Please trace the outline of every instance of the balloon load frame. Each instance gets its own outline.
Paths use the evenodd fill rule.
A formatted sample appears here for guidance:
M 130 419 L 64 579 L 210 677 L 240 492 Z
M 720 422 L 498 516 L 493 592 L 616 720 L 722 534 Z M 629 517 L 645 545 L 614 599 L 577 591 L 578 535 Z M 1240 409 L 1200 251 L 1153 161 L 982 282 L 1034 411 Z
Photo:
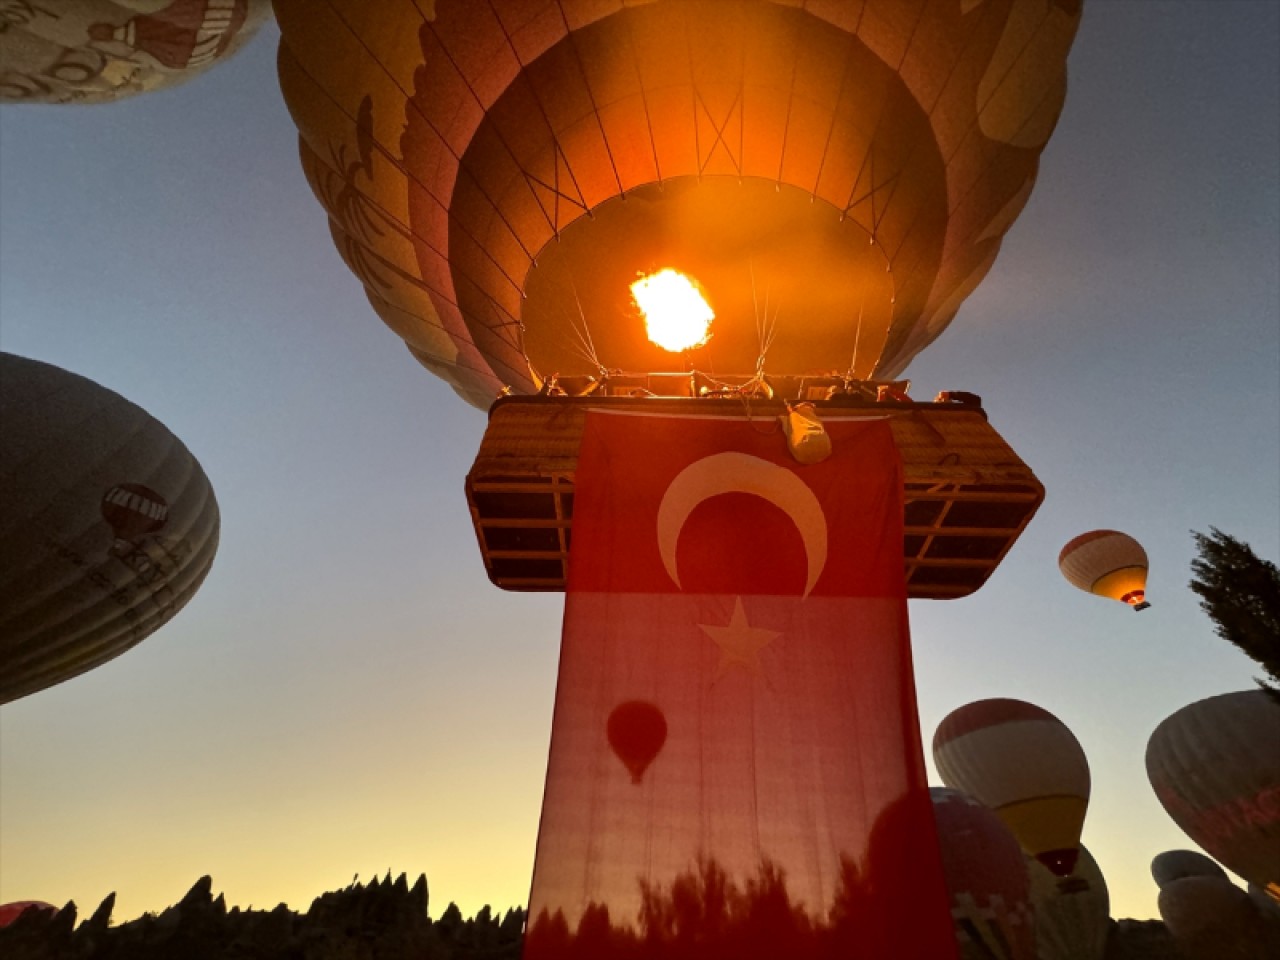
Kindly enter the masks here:
M 990 424 L 978 403 L 943 400 L 927 403 L 896 400 L 880 402 L 844 394 L 815 404 L 824 419 L 877 414 L 888 416 L 904 468 L 905 495 L 903 557 L 909 598 L 947 599 L 968 596 L 985 583 L 1032 518 L 1045 497 L 1043 485 Z M 478 455 L 466 479 L 466 493 L 485 569 L 494 585 L 513 591 L 563 591 L 572 532 L 575 469 L 587 411 L 594 409 L 623 409 L 742 418 L 743 403 L 729 399 L 621 397 L 596 398 L 506 397 L 494 404 Z M 749 412 L 764 424 L 787 411 L 783 400 L 752 402 Z M 814 380 L 807 389 L 828 391 L 826 381 Z M 692 375 L 668 378 L 693 383 Z

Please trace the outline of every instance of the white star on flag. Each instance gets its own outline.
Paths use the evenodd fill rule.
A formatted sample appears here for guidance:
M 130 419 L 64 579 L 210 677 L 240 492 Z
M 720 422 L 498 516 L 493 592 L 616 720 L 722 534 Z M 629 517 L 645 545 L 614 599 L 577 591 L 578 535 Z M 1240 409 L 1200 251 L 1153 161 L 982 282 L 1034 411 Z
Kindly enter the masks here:
M 745 613 L 741 597 L 736 597 L 734 610 L 728 626 L 697 625 L 720 649 L 721 657 L 717 672 L 717 679 L 734 665 L 741 666 L 757 676 L 760 672 L 759 656 L 762 650 L 783 634 L 779 632 L 750 626 Z

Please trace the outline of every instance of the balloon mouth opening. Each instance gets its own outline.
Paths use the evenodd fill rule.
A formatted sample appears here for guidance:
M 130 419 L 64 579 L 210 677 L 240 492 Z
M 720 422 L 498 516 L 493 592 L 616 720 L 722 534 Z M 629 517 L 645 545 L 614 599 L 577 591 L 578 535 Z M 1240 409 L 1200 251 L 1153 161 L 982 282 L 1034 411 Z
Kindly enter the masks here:
M 1141 611 L 1150 607 L 1150 603 L 1145 601 L 1145 594 L 1144 590 L 1134 590 L 1124 595 L 1121 599 L 1123 602 L 1132 606 L 1135 611 Z
M 1066 878 L 1071 876 L 1078 858 L 1078 850 L 1074 849 L 1048 851 L 1036 856 L 1037 861 L 1044 865 L 1050 872 L 1061 878 Z

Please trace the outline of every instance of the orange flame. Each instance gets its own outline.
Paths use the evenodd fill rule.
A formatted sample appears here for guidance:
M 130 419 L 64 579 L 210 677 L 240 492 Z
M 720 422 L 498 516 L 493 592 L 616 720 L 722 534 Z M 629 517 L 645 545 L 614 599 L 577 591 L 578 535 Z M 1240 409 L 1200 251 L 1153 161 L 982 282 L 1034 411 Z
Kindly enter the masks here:
M 632 296 L 645 319 L 648 338 L 656 345 L 669 352 L 683 352 L 706 344 L 710 338 L 710 324 L 715 315 L 695 282 L 683 274 L 668 268 L 647 276 L 643 276 L 631 285 Z

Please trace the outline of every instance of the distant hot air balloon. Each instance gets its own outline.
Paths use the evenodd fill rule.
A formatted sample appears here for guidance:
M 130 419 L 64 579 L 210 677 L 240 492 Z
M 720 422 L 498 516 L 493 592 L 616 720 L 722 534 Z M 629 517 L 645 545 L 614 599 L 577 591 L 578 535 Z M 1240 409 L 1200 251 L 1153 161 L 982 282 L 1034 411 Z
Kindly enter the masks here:
M 667 724 L 662 712 L 653 704 L 643 701 L 627 701 L 614 708 L 607 720 L 607 737 L 613 751 L 629 772 L 633 783 L 639 785 L 645 772 L 663 747 L 667 734 Z
M 84 378 L 44 363 L 0 352 L 0 546 L 0 704 L 76 676 L 119 655 L 159 628 L 187 603 L 209 571 L 218 542 L 219 512 L 208 479 L 188 450 L 158 420 L 120 396 Z
M 1151 871 L 1152 877 L 1158 888 L 1162 888 L 1172 882 L 1186 877 L 1199 876 L 1215 877 L 1230 882 L 1226 872 L 1213 860 L 1198 852 L 1187 850 L 1171 850 L 1160 853 L 1152 860 Z
M 930 788 L 944 872 L 951 899 L 951 909 L 962 960 L 1036 960 L 1035 922 L 1030 897 L 1030 881 L 1020 846 L 1002 822 L 990 809 L 961 791 L 942 788 Z
M 1161 888 L 1158 900 L 1159 911 L 1182 956 L 1192 960 L 1264 960 L 1266 933 L 1262 916 L 1246 892 L 1225 879 L 1211 876 L 1192 876 L 1173 880 Z
M 1033 704 L 1011 699 L 992 699 L 973 702 L 950 713 L 938 727 L 933 740 L 933 758 L 944 782 L 977 798 L 996 812 L 1019 841 L 1026 852 L 1060 877 L 1070 876 L 1077 858 L 1079 840 L 1091 791 L 1088 761 L 1072 732 L 1052 714 Z
M 1183 707 L 1162 722 L 1152 734 L 1145 753 L 1149 781 L 1167 812 L 1191 839 L 1232 872 L 1280 897 L 1280 704 L 1261 689 L 1214 696 Z
M 1151 605 L 1144 600 L 1148 568 L 1148 558 L 1142 545 L 1126 534 L 1112 530 L 1096 530 L 1075 537 L 1062 548 L 1059 558 L 1059 568 L 1069 582 L 1083 591 L 1129 604 L 1136 610 L 1143 610 Z
M 0 928 L 6 927 L 13 923 L 24 913 L 28 910 L 46 911 L 55 914 L 59 908 L 51 904 L 41 901 L 27 900 L 29 901 L 17 901 L 0 904 Z
M 716 308 L 708 351 L 688 355 L 720 376 L 754 373 L 763 352 L 766 374 L 839 374 L 890 379 L 942 332 L 994 262 L 1003 237 L 1025 204 L 1065 96 L 1065 60 L 1080 19 L 1080 2 L 1037 0 L 910 4 L 889 0 L 842 3 L 568 0 L 540 5 L 510 0 L 433 2 L 278 0 L 280 85 L 300 135 L 304 171 L 329 216 L 333 239 L 376 311 L 423 364 L 471 402 L 486 408 L 504 385 L 526 394 L 561 378 L 684 369 L 684 360 L 651 343 L 628 295 L 635 276 L 674 267 L 700 281 Z M 769 292 L 771 341 L 763 351 L 751 278 Z
M 112 528 L 117 540 L 129 542 L 160 529 L 167 520 L 168 504 L 160 494 L 140 484 L 126 483 L 112 486 L 103 497 L 101 505 L 102 514 Z
M 1072 874 L 1065 878 L 1054 875 L 1036 861 L 1028 859 L 1028 868 L 1031 880 L 1031 899 L 1035 912 L 1037 952 L 1038 960 L 1101 960 L 1105 956 L 1110 928 L 1110 909 L 1109 892 L 1102 873 L 1093 857 L 1084 846 L 1080 845 L 1079 856 Z
M 65 103 L 85 104 L 110 102 L 141 93 L 172 86 L 191 78 L 238 50 L 271 14 L 269 0 L 23 0 L 9 0 L 0 14 L 0 102 Z

